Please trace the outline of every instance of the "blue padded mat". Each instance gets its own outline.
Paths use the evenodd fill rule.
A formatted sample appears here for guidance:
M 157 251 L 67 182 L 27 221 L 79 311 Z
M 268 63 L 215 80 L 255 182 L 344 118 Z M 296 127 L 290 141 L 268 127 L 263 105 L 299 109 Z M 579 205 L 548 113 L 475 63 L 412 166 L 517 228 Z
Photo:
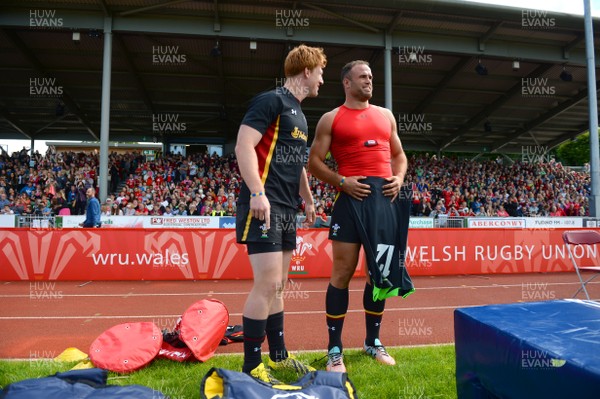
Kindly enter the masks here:
M 456 376 L 458 399 L 502 398 L 518 399 L 555 398 L 600 399 L 600 304 L 591 301 L 571 300 L 556 300 L 543 302 L 519 303 L 455 309 Z

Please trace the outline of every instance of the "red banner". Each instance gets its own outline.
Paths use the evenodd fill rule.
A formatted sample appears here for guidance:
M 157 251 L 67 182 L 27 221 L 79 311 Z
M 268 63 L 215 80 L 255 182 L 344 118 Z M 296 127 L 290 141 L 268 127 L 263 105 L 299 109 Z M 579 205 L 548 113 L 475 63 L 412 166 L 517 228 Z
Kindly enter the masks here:
M 235 243 L 235 230 L 227 229 L 65 229 L 59 230 L 37 229 L 0 229 L 0 280 L 164 280 L 227 279 L 252 279 L 252 273 L 245 246 Z M 332 260 L 331 247 L 324 228 L 301 231 L 297 238 L 297 247 L 293 252 L 289 275 L 296 277 L 329 277 Z M 365 273 L 360 266 L 356 274 Z
M 38 229 L 0 229 L 0 280 L 151 280 L 252 279 L 252 274 L 245 246 L 235 243 L 235 230 L 225 229 L 66 229 L 58 230 Z M 411 275 L 438 275 L 549 272 L 569 271 L 573 268 L 561 236 L 563 229 L 540 230 L 504 229 L 414 229 L 409 232 L 409 242 L 406 259 L 406 265 Z M 332 263 L 331 245 L 325 229 L 300 230 L 290 266 L 290 276 L 295 278 L 308 277 L 329 277 Z M 575 247 L 575 256 L 582 265 L 600 264 L 598 248 Z M 364 259 L 362 255 L 356 275 L 364 275 Z

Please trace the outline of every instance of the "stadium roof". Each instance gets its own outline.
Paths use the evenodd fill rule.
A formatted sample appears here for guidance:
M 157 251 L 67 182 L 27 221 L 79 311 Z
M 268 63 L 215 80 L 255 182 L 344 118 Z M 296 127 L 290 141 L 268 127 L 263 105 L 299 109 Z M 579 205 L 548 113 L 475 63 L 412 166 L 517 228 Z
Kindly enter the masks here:
M 319 97 L 306 99 L 302 104 L 312 133 L 320 115 L 344 102 L 339 73 L 345 63 L 356 58 L 369 61 L 375 77 L 373 104 L 386 105 L 386 54 L 391 60 L 391 83 L 387 97 L 399 123 L 400 135 L 406 149 L 479 152 L 486 151 L 519 152 L 523 146 L 554 146 L 588 129 L 588 114 L 584 22 L 582 16 L 452 1 L 333 0 L 326 2 L 271 0 L 55 0 L 4 0 L 0 6 L 0 139 L 71 140 L 99 140 L 100 134 L 104 26 L 112 29 L 112 73 L 110 141 L 149 141 L 166 139 L 173 142 L 233 143 L 248 102 L 256 93 L 283 85 L 283 61 L 289 49 L 300 43 L 324 47 L 329 60 Z M 487 75 L 478 74 L 475 69 L 479 63 L 487 69 Z M 598 33 L 598 20 L 594 20 L 594 31 Z

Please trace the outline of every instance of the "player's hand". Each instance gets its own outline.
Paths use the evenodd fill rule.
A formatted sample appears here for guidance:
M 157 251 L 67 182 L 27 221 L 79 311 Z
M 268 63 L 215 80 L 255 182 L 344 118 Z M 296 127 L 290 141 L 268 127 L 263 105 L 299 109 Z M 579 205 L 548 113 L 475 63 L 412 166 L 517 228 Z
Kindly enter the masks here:
M 305 217 L 306 215 L 305 221 L 309 226 L 313 225 L 316 219 L 316 213 L 314 204 L 306 204 L 305 207 Z
M 343 192 L 358 200 L 361 200 L 371 194 L 370 185 L 360 182 L 360 180 L 366 179 L 366 176 L 350 176 L 346 177 L 344 183 L 341 188 Z
M 261 196 L 250 197 L 250 209 L 252 217 L 265 222 L 266 229 L 270 229 L 270 203 L 266 195 L 259 195 Z
M 395 200 L 400 193 L 403 182 L 403 177 L 397 176 L 394 176 L 384 179 L 390 183 L 383 185 L 383 194 L 388 197 L 391 197 L 391 203 Z

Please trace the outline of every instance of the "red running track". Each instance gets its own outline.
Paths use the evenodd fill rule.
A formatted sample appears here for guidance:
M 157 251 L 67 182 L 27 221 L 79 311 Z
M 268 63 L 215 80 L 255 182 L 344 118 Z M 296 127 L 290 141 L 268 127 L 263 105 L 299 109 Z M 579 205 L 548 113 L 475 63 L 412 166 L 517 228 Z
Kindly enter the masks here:
M 1 307 L 0 312 L 0 358 L 19 358 L 23 359 L 55 357 L 68 347 L 75 347 L 87 353 L 90 345 L 97 336 L 114 325 L 126 322 L 153 321 L 161 329 L 172 329 L 177 318 L 195 301 L 205 298 L 215 298 L 224 302 L 230 313 L 230 324 L 241 324 L 241 314 L 246 296 L 251 286 L 251 281 L 209 281 L 28 282 L 0 282 Z M 414 277 L 414 281 L 417 291 L 406 299 L 392 298 L 388 300 L 382 326 L 381 339 L 386 346 L 398 346 L 449 343 L 454 342 L 453 329 L 453 312 L 456 308 L 482 305 L 570 298 L 580 285 L 575 273 L 537 273 L 503 275 Z M 286 294 L 286 342 L 289 350 L 325 350 L 327 343 L 324 310 L 325 291 L 328 283 L 326 279 L 296 279 L 288 284 Z M 350 287 L 350 304 L 343 334 L 345 348 L 361 348 L 364 337 L 364 314 L 362 308 L 362 291 L 365 283 L 363 278 L 353 280 Z M 242 344 L 236 343 L 219 347 L 217 353 L 242 352 Z M 600 282 L 593 282 L 588 285 L 592 299 L 600 299 Z

